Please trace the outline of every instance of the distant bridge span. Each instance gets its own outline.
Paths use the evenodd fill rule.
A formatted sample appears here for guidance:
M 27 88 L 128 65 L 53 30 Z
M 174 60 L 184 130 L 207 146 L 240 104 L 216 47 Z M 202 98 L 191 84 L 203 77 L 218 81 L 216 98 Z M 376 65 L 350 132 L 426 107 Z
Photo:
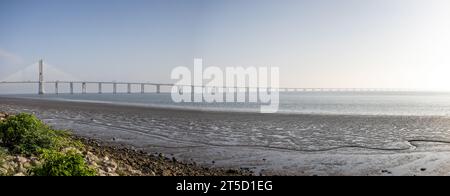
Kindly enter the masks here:
M 140 93 L 146 93 L 145 88 L 147 86 L 152 86 L 156 87 L 155 93 L 161 93 L 161 87 L 172 87 L 177 86 L 180 91 L 182 87 L 190 87 L 191 92 L 194 92 L 194 88 L 199 87 L 205 89 L 209 89 L 217 91 L 220 89 L 226 92 L 231 90 L 234 92 L 241 91 L 241 89 L 245 89 L 246 92 L 250 92 L 252 90 L 258 92 L 261 90 L 268 91 L 291 92 L 386 92 L 411 91 L 413 90 L 401 89 L 371 88 L 283 88 L 261 87 L 237 86 L 232 87 L 222 86 L 207 86 L 185 85 L 178 85 L 166 83 L 138 82 L 128 82 L 106 81 L 44 81 L 43 64 L 42 60 L 39 61 L 39 81 L 0 81 L 0 84 L 37 84 L 39 88 L 38 94 L 45 94 L 44 84 L 54 84 L 55 89 L 54 93 L 59 95 L 59 88 L 61 84 L 69 85 L 70 94 L 79 93 L 74 91 L 74 85 L 81 85 L 82 90 L 81 91 L 82 95 L 87 93 L 87 86 L 88 84 L 92 85 L 93 84 L 97 86 L 99 90 L 95 93 L 103 94 L 103 85 L 107 84 L 113 86 L 112 93 L 114 94 L 118 93 L 117 86 L 120 85 L 127 85 L 127 93 L 132 94 L 132 86 L 140 86 Z
M 97 81 L 43 81 L 42 84 L 54 84 L 55 88 L 54 94 L 59 94 L 59 87 L 62 85 L 69 85 L 70 94 L 80 93 L 74 91 L 74 86 L 81 85 L 81 93 L 84 94 L 88 93 L 87 88 L 88 85 L 95 85 L 99 89 L 95 92 L 100 94 L 104 93 L 103 89 L 104 85 L 112 85 L 113 87 L 112 93 L 114 94 L 118 93 L 118 85 L 126 85 L 127 89 L 126 93 L 132 94 L 132 86 L 140 86 L 141 90 L 140 93 L 144 93 L 149 92 L 145 90 L 147 86 L 152 86 L 156 87 L 156 93 L 161 93 L 161 87 L 171 87 L 176 86 L 180 88 L 185 87 L 191 87 L 191 89 L 197 87 L 213 89 L 217 90 L 220 89 L 226 91 L 229 89 L 239 90 L 244 89 L 247 91 L 260 91 L 262 88 L 266 91 L 293 92 L 403 92 L 414 91 L 407 89 L 396 89 L 374 88 L 270 88 L 237 86 L 236 87 L 216 86 L 207 86 L 185 85 L 178 85 L 166 83 L 133 82 L 119 82 Z M 42 83 L 38 81 L 0 81 L 0 84 L 35 84 L 39 85 Z M 38 94 L 44 94 L 47 92 L 42 92 Z

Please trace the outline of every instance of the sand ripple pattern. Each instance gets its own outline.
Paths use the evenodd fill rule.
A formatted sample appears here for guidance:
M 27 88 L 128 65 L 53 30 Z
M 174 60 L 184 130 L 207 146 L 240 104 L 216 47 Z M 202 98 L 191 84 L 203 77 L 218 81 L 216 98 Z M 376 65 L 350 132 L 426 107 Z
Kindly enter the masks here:
M 79 103 L 49 102 L 40 100 L 30 102 L 5 99 L 0 105 L 0 110 L 12 112 L 33 112 L 50 123 L 58 127 L 72 129 L 77 132 L 83 132 L 79 127 L 89 127 L 89 133 L 84 132 L 86 134 L 101 135 L 105 137 L 129 138 L 138 137 L 140 141 L 145 141 L 146 145 L 169 148 L 203 147 L 208 146 L 215 147 L 246 147 L 280 149 L 278 150 L 312 152 L 333 150 L 341 148 L 362 148 L 378 150 L 395 151 L 410 150 L 416 147 L 411 143 L 415 141 L 450 142 L 450 119 L 446 117 L 386 116 L 307 115 L 291 115 L 231 113 L 184 111 L 166 110 L 125 106 L 117 106 L 105 104 Z

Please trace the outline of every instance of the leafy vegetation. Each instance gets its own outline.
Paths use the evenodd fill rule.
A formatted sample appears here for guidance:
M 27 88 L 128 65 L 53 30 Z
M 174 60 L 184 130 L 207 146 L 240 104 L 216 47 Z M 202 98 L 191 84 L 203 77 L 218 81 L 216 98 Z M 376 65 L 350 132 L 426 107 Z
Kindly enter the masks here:
M 43 150 L 41 158 L 45 161 L 43 165 L 37 167 L 31 170 L 31 173 L 37 176 L 95 176 L 96 174 L 95 170 L 89 167 L 86 163 L 82 155 L 78 152 L 74 150 L 70 150 L 64 153 L 51 150 Z
M 0 123 L 0 144 L 14 153 L 18 153 L 27 155 L 38 154 L 40 150 L 44 149 L 59 150 L 62 148 L 70 146 L 82 146 L 79 142 L 74 141 L 69 137 L 69 133 L 64 131 L 54 130 L 33 115 L 22 113 L 15 116 L 10 116 L 4 121 Z
M 17 115 L 8 117 L 7 119 L 0 122 L 0 163 L 6 155 L 6 150 L 1 147 L 5 147 L 12 154 L 19 154 L 27 156 L 35 155 L 40 157 L 42 164 L 28 170 L 29 174 L 40 176 L 91 176 L 96 175 L 95 170 L 89 167 L 85 161 L 83 155 L 77 150 L 84 148 L 80 141 L 72 139 L 69 133 L 65 131 L 55 130 L 50 127 L 33 115 L 22 113 Z

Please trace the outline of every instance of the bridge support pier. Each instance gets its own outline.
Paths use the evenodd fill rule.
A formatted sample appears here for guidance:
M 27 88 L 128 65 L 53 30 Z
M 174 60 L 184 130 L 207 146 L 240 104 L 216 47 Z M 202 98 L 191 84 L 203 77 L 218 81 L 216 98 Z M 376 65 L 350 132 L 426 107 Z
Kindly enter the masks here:
M 195 86 L 191 86 L 191 99 L 193 103 L 195 99 Z
M 127 93 L 130 94 L 131 94 L 131 85 L 129 82 L 127 85 Z
M 56 81 L 55 84 L 55 94 L 58 95 L 59 94 L 58 87 L 58 81 Z
M 40 60 L 39 63 L 39 82 L 38 87 L 39 85 L 38 93 L 39 95 L 43 95 L 45 93 L 44 90 L 44 83 L 43 68 L 43 60 Z
M 145 92 L 145 84 L 141 84 L 141 94 L 144 94 Z
M 74 93 L 74 89 L 73 82 L 70 82 L 70 94 L 73 94 Z
M 160 85 L 156 85 L 156 93 L 159 94 L 161 93 L 160 89 Z
M 113 83 L 113 94 L 116 94 L 117 92 L 117 83 Z
M 86 94 L 86 84 L 84 81 L 82 84 L 82 94 Z
M 248 102 L 248 103 L 252 101 L 253 101 L 250 96 L 251 96 L 250 92 L 250 88 L 248 87 L 246 87 L 245 90 L 246 102 Z
M 234 87 L 234 97 L 236 102 L 239 102 L 238 99 L 239 101 L 238 97 L 239 91 L 238 93 L 239 89 L 240 88 Z
M 98 83 L 98 93 L 101 94 L 102 94 L 102 83 Z

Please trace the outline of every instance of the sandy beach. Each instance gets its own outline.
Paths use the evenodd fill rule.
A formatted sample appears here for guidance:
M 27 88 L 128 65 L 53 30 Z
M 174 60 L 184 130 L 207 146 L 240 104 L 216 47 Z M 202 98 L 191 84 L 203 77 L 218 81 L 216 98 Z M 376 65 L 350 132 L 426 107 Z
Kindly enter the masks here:
M 59 129 L 70 129 L 75 135 L 99 140 L 114 145 L 125 145 L 132 149 L 149 153 L 163 153 L 167 156 L 188 163 L 194 162 L 206 167 L 238 169 L 248 169 L 260 175 L 450 175 L 450 142 L 450 119 L 445 117 L 397 116 L 308 115 L 264 114 L 229 112 L 213 112 L 167 109 L 97 103 L 86 103 L 1 97 L 0 102 L 0 110 L 11 113 L 26 112 L 35 114 L 44 121 Z

